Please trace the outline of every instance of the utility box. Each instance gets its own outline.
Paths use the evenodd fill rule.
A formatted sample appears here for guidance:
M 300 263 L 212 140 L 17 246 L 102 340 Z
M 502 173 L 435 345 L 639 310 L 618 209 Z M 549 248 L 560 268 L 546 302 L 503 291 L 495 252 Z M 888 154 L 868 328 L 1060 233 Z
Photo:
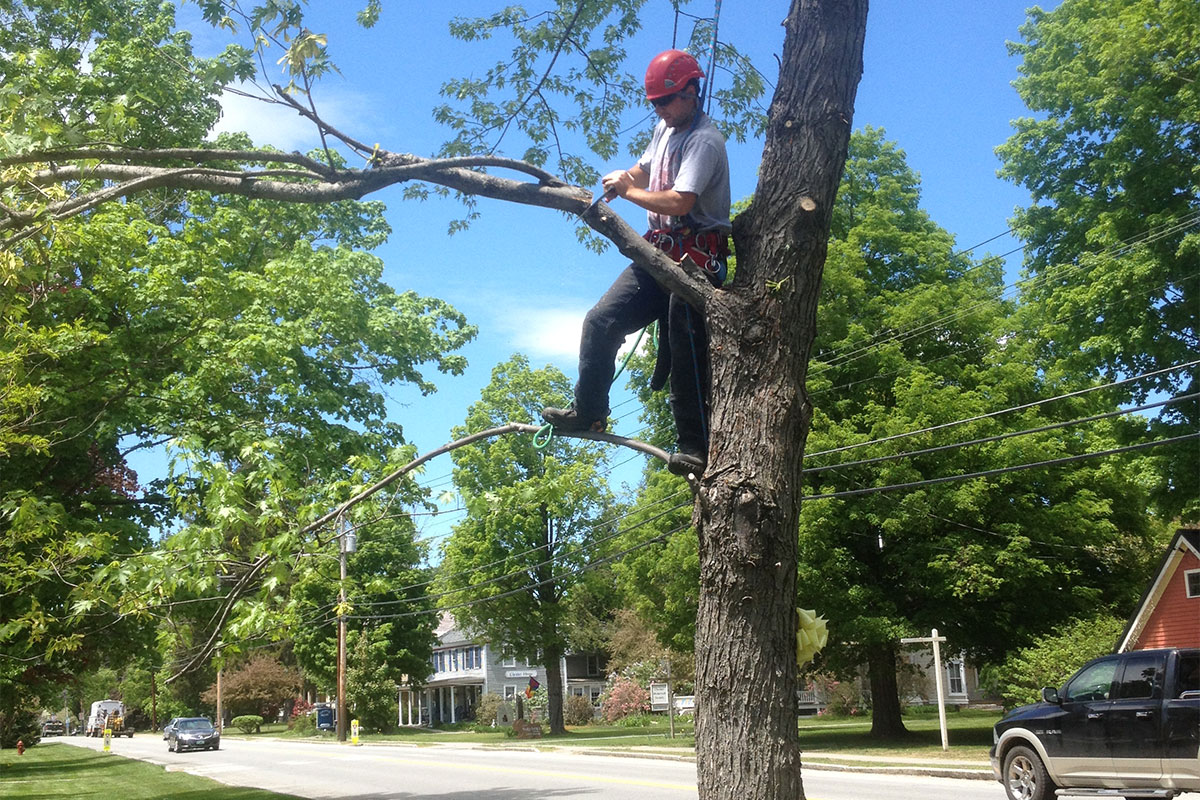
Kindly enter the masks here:
M 334 730 L 336 726 L 335 714 L 333 708 L 326 706 L 320 706 L 315 709 L 316 723 L 317 730 Z

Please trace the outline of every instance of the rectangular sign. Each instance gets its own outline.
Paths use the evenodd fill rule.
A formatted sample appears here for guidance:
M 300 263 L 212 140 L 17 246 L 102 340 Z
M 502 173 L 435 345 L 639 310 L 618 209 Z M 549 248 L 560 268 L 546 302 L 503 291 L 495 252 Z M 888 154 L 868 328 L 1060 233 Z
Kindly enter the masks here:
M 528 670 L 507 670 L 505 673 L 505 677 L 512 678 L 524 678 L 535 677 L 537 673 L 536 670 L 530 669 Z
M 668 685 L 665 683 L 651 683 L 649 687 L 651 711 L 666 711 L 669 707 L 669 698 Z

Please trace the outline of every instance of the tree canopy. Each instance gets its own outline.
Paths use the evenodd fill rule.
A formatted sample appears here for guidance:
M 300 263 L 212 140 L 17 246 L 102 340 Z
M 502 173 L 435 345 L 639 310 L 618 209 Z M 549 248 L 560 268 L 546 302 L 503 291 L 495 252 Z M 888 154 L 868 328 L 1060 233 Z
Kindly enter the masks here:
M 568 644 L 567 604 L 573 586 L 582 582 L 580 571 L 598 556 L 609 528 L 601 517 L 612 501 L 601 472 L 605 456 L 593 445 L 581 445 L 557 436 L 540 448 L 531 437 L 503 437 L 454 450 L 454 480 L 467 510 L 467 518 L 457 525 L 444 546 L 436 585 L 442 607 L 453 613 L 459 627 L 494 643 L 511 654 L 547 665 L 551 731 L 563 732 L 561 676 L 558 663 Z M 546 405 L 558 404 L 570 389 L 565 375 L 550 367 L 532 371 L 525 356 L 516 355 L 493 370 L 492 381 L 469 411 L 465 426 L 454 433 L 458 436 L 490 428 L 503 421 L 532 422 Z
M 1065 386 L 1082 376 L 1125 377 L 1191 363 L 1200 348 L 1197 322 L 1200 251 L 1200 83 L 1200 7 L 1188 0 L 1066 0 L 1050 12 L 1035 7 L 1021 30 L 1024 40 L 1009 46 L 1022 59 L 1016 89 L 1035 116 L 1014 121 L 1015 134 L 997 150 L 1004 163 L 1001 174 L 1031 190 L 1033 204 L 1016 212 L 1015 229 L 1028 246 L 1024 298 L 1036 306 L 1043 325 L 1031 334 L 1039 350 L 1053 358 Z M 1184 443 L 1150 455 L 1167 479 L 1153 490 L 1162 514 L 1194 519 L 1200 512 L 1200 463 L 1193 444 Z M 1123 386 L 1117 396 L 1138 401 L 1154 396 L 1178 397 L 1196 392 L 1195 367 L 1169 371 Z M 1157 439 L 1200 429 L 1200 405 L 1195 399 L 1167 406 L 1151 426 Z

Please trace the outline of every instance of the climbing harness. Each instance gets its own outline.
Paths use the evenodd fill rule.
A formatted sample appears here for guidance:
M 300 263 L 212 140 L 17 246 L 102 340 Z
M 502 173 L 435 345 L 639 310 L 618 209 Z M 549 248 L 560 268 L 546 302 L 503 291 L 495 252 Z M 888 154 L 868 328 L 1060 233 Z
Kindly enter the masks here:
M 652 230 L 643 235 L 645 240 L 677 261 L 681 261 L 685 254 L 706 271 L 714 285 L 721 286 L 727 277 L 727 261 L 729 254 L 728 237 L 724 232 L 708 231 L 693 233 L 687 228 L 676 230 Z

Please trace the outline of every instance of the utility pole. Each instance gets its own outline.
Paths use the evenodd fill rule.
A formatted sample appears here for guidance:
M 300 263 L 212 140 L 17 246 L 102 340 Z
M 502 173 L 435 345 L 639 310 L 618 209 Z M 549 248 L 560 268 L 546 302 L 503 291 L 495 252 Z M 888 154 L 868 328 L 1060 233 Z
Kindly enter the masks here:
M 343 517 L 339 517 L 339 564 L 340 568 L 338 622 L 337 702 L 336 731 L 337 742 L 345 743 L 347 739 L 346 667 L 346 623 L 345 614 L 346 594 L 345 587 L 347 572 L 347 554 L 356 552 L 356 534 Z
M 943 686 L 943 681 L 940 654 L 940 644 L 947 641 L 945 637 L 939 636 L 938 629 L 932 628 L 930 637 L 919 637 L 903 638 L 899 641 L 903 644 L 926 643 L 932 643 L 934 657 L 935 683 L 938 703 L 942 750 L 948 750 L 948 737 Z
M 217 672 L 216 689 L 216 721 L 215 726 L 218 732 L 222 731 L 223 727 L 222 681 L 222 668 L 219 667 Z

